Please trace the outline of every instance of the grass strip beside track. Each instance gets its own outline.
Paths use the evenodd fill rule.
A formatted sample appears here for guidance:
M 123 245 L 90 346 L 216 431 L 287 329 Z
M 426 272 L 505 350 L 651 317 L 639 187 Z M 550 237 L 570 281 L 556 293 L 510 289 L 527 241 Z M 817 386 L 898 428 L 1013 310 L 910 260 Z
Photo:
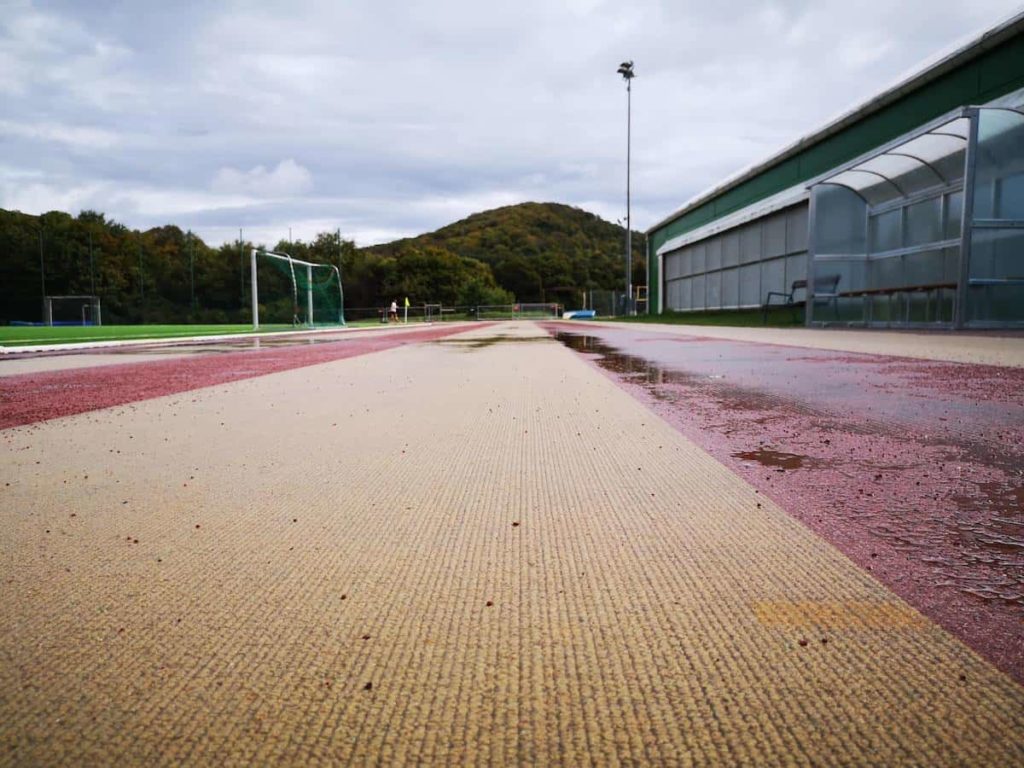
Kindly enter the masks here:
M 644 314 L 631 317 L 597 318 L 603 320 L 621 322 L 639 323 L 747 327 L 804 327 L 804 322 L 802 309 L 797 311 L 795 319 L 791 308 L 773 308 L 769 310 L 766 323 L 763 312 L 760 308 L 743 310 L 725 310 L 686 312 L 665 311 L 661 314 Z
M 98 326 L 0 326 L 0 345 L 13 346 L 135 339 L 153 339 L 212 335 L 245 334 L 253 332 L 251 324 L 241 324 L 193 325 L 184 324 L 180 325 L 120 325 Z M 260 333 L 297 330 L 294 326 L 283 324 L 261 326 Z

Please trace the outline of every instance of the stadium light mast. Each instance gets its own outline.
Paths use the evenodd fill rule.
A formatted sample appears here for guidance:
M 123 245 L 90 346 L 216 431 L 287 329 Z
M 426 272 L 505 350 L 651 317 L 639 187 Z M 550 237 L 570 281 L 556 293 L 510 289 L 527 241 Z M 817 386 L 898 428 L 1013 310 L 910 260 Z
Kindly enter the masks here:
M 626 226 L 626 312 L 631 315 L 636 314 L 633 302 L 631 228 L 631 203 L 630 182 L 631 148 L 631 80 L 635 77 L 633 60 L 629 60 L 621 63 L 617 71 L 625 80 L 627 87 L 627 183 L 626 187 L 627 197 Z

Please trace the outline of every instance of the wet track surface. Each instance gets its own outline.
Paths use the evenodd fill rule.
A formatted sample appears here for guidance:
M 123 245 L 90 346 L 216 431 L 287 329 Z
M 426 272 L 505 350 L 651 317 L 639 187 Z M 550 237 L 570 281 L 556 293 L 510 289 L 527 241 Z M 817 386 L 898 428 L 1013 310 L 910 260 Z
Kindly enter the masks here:
M 438 326 L 392 333 L 360 335 L 289 336 L 284 338 L 223 340 L 207 342 L 167 343 L 124 348 L 124 363 L 110 364 L 110 348 L 96 351 L 96 359 L 105 358 L 106 364 L 0 376 L 0 430 L 8 428 L 163 396 L 370 353 L 408 344 L 434 340 L 466 330 L 460 327 Z M 152 359 L 161 352 L 167 353 L 167 359 Z
M 345 331 L 337 333 L 293 334 L 255 336 L 243 334 L 228 338 L 221 337 L 205 340 L 201 337 L 181 339 L 140 338 L 125 346 L 97 346 L 90 348 L 61 348 L 43 349 L 33 348 L 22 351 L 17 347 L 9 347 L 0 360 L 29 359 L 33 358 L 87 355 L 118 355 L 129 357 L 145 354 L 193 354 L 218 353 L 286 347 L 305 346 L 337 342 L 343 340 L 353 332 Z
M 600 369 L 529 321 L 357 336 L 331 343 L 107 364 L 0 380 L 0 417 L 8 413 L 7 391 L 25 418 L 50 418 L 70 404 L 102 409 L 0 431 L 0 765 L 770 765 L 1024 766 L 1024 688 L 918 612 L 740 476 L 745 472 L 779 497 L 791 479 L 815 478 L 828 452 L 787 439 L 723 441 L 718 460 L 679 430 L 715 432 L 748 413 L 812 431 L 814 418 L 862 427 L 872 420 L 829 412 L 828 401 L 782 400 L 750 384 L 716 397 L 721 370 L 699 367 L 670 386 L 665 366 L 607 355 L 613 370 Z M 676 428 L 653 413 L 650 404 L 699 414 Z M 817 509 L 825 521 L 843 515 L 840 502 Z M 873 468 L 860 487 L 881 497 L 871 478 L 888 470 Z
M 566 345 L 584 355 L 669 422 L 862 566 L 895 592 L 1022 682 L 1024 677 L 1024 370 L 855 354 L 598 327 L 581 330 L 578 325 L 549 324 L 548 329 Z

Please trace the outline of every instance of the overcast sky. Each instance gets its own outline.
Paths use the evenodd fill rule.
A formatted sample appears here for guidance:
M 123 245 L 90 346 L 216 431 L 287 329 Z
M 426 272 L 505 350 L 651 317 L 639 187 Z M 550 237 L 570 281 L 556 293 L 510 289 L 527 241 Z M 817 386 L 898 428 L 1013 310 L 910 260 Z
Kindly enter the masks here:
M 878 92 L 928 56 L 1013 14 L 1020 3 L 997 0 L 839 0 L 767 2 L 540 0 L 423 2 L 381 0 L 248 2 L 39 2 L 0 0 L 0 207 L 34 213 L 96 209 L 135 229 L 170 223 L 192 229 L 213 244 L 236 238 L 240 226 L 248 239 L 269 243 L 338 228 L 361 246 L 428 231 L 480 210 L 527 200 L 564 202 L 615 220 L 625 214 L 626 93 L 616 65 L 633 58 L 633 227 L 643 230 L 700 191 Z

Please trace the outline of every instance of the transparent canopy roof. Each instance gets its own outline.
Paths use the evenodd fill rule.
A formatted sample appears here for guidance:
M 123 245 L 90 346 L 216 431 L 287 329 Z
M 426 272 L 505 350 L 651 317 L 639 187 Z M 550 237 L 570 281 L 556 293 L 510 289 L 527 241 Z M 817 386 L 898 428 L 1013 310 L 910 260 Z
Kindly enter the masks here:
M 962 179 L 964 172 L 964 156 L 969 135 L 970 121 L 968 117 L 958 117 L 844 170 L 819 182 L 847 187 L 864 199 L 870 206 L 879 205 L 895 199 L 904 198 L 926 189 L 954 184 Z

